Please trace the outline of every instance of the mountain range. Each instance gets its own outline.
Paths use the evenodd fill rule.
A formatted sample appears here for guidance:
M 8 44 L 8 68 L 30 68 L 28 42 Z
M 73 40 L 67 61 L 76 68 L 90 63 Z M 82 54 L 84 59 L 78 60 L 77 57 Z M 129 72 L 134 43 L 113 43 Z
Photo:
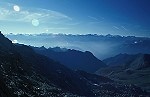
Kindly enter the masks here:
M 122 65 L 123 66 L 124 64 L 124 67 L 134 69 L 139 69 L 146 68 L 150 67 L 150 59 L 149 61 L 150 57 L 150 54 L 136 54 L 132 55 L 126 54 L 120 54 L 113 57 L 109 58 L 108 58 L 102 61 L 105 63 L 109 66 L 117 66 Z
M 83 52 L 81 51 L 62 48 L 57 47 L 55 48 L 50 48 L 46 49 L 45 47 L 33 47 L 34 50 L 36 50 L 34 51 L 38 53 L 46 56 L 49 57 L 49 58 L 61 63 L 62 64 L 63 64 L 67 67 L 73 70 L 82 70 L 90 73 L 94 73 L 96 71 L 101 68 L 106 67 L 106 64 L 104 63 L 100 60 L 95 57 L 91 52 L 87 51 Z
M 150 72 L 150 54 L 136 54 L 132 55 L 128 54 L 120 54 L 113 57 L 109 58 L 108 58 L 102 61 L 109 67 L 103 68 L 101 69 L 96 72 L 96 74 L 97 74 L 109 77 L 109 78 L 119 81 L 130 84 L 135 84 L 149 91 L 150 91 L 150 74 L 149 76 Z
M 31 47 L 21 44 L 13 44 L 10 40 L 6 38 L 0 33 L 0 78 L 1 76 L 0 83 L 0 96 L 3 97 L 57 97 L 77 97 L 81 96 L 90 97 L 95 97 L 104 96 L 102 97 L 111 96 L 115 97 L 120 96 L 131 96 L 135 97 L 142 96 L 144 97 L 149 95 L 148 92 L 144 91 L 140 88 L 134 85 L 128 85 L 121 83 L 116 82 L 106 77 L 100 76 L 82 71 L 74 71 L 55 61 L 45 56 L 36 53 Z
M 84 35 L 60 34 L 50 34 L 44 33 L 42 34 L 8 34 L 4 36 L 8 37 L 11 41 L 17 40 L 17 42 L 22 43 L 28 45 L 42 47 L 40 46 L 45 46 L 46 48 L 53 47 L 59 47 L 63 48 L 74 49 L 82 51 L 89 51 L 93 53 L 97 58 L 101 59 L 105 59 L 116 55 L 122 53 L 132 54 L 143 53 L 150 54 L 150 38 L 146 37 L 125 36 L 113 35 L 107 34 L 109 35 L 104 35 L 90 34 Z

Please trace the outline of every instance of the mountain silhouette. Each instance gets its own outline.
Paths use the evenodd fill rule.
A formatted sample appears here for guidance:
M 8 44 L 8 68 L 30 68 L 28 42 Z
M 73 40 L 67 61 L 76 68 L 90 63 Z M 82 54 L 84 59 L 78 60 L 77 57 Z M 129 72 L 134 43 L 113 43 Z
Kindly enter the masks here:
M 125 54 L 120 54 L 113 57 L 109 58 L 108 58 L 102 61 L 108 65 L 108 67 L 100 69 L 96 72 L 96 74 L 106 76 L 110 78 L 114 78 L 112 79 L 123 82 L 130 84 L 135 84 L 141 87 L 146 90 L 150 91 L 150 86 L 149 88 L 150 84 L 149 76 L 150 70 L 150 54 L 137 54 L 133 55 Z
M 121 54 L 114 56 L 115 57 L 108 58 L 102 61 L 105 63 L 109 66 L 124 66 L 124 68 L 139 69 L 146 68 L 150 67 L 150 54 L 137 54 L 133 55 L 125 54 Z
M 80 97 L 77 95 L 88 97 L 109 96 L 122 95 L 129 96 L 133 95 L 132 96 L 136 97 L 140 95 L 142 96 L 146 96 L 149 94 L 145 91 L 144 91 L 140 88 L 134 85 L 126 85 L 115 82 L 104 77 L 86 73 L 71 70 L 57 62 L 54 61 L 45 56 L 38 54 L 30 47 L 25 45 L 17 44 L 12 44 L 11 41 L 6 38 L 0 33 L 0 78 L 0 96 L 3 97 L 33 97 L 31 96 L 38 97 L 62 97 L 66 96 L 73 97 Z M 98 81 L 101 80 L 101 82 Z
M 42 34 L 36 34 L 32 35 L 24 34 L 16 34 L 18 35 L 11 34 L 7 34 L 7 37 L 12 40 L 18 40 L 19 43 L 23 43 L 29 45 L 36 46 L 40 47 L 44 45 L 46 48 L 51 47 L 63 47 L 71 49 L 74 49 L 82 51 L 89 51 L 93 53 L 96 57 L 100 59 L 104 59 L 117 55 L 121 53 L 134 54 L 141 53 L 150 54 L 150 38 L 148 37 L 144 37 L 128 36 L 111 35 L 111 34 L 106 35 L 88 34 L 84 35 L 60 34 L 54 34 L 44 33 Z
M 106 67 L 106 66 L 102 61 L 98 59 L 90 52 L 89 51 L 83 52 L 76 50 L 66 49 L 62 49 L 58 47 L 54 48 L 51 48 L 47 49 L 43 47 L 39 48 L 38 47 L 36 48 L 32 48 L 38 53 L 44 55 L 50 58 L 51 59 L 52 59 L 61 63 L 62 64 L 63 64 L 73 70 L 81 70 L 91 73 L 93 73 L 99 69 L 99 68 Z

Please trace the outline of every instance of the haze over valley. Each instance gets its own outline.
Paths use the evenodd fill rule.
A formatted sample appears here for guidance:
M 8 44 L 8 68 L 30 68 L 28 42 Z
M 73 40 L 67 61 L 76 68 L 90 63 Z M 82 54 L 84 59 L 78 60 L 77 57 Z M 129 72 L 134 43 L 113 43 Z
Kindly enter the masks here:
M 150 17 L 150 0 L 0 0 L 0 97 L 150 97 Z

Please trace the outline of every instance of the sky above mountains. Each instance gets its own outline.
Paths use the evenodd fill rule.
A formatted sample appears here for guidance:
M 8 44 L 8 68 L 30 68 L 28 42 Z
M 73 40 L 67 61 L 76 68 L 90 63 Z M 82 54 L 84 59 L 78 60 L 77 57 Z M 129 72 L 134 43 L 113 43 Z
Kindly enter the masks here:
M 0 29 L 5 33 L 3 34 L 10 33 L 30 33 L 34 34 L 43 33 L 55 33 L 78 34 L 105 34 L 103 35 L 110 34 L 115 34 L 127 36 L 127 35 L 144 36 L 150 36 L 150 4 L 150 0 L 0 0 Z

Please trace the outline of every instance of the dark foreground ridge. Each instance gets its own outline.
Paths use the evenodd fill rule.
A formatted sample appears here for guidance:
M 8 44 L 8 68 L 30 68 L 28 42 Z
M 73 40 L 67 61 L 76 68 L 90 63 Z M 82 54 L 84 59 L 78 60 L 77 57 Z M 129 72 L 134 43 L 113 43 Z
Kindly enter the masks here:
M 38 54 L 33 51 L 30 47 L 23 45 L 16 44 L 12 44 L 10 40 L 6 38 L 0 33 L 0 97 L 77 97 L 81 96 L 88 97 L 109 97 L 107 96 L 114 97 L 144 97 L 148 96 L 148 93 L 133 85 L 128 85 L 117 83 L 109 79 L 104 77 L 91 74 L 81 71 L 73 71 L 62 65 L 44 56 Z

